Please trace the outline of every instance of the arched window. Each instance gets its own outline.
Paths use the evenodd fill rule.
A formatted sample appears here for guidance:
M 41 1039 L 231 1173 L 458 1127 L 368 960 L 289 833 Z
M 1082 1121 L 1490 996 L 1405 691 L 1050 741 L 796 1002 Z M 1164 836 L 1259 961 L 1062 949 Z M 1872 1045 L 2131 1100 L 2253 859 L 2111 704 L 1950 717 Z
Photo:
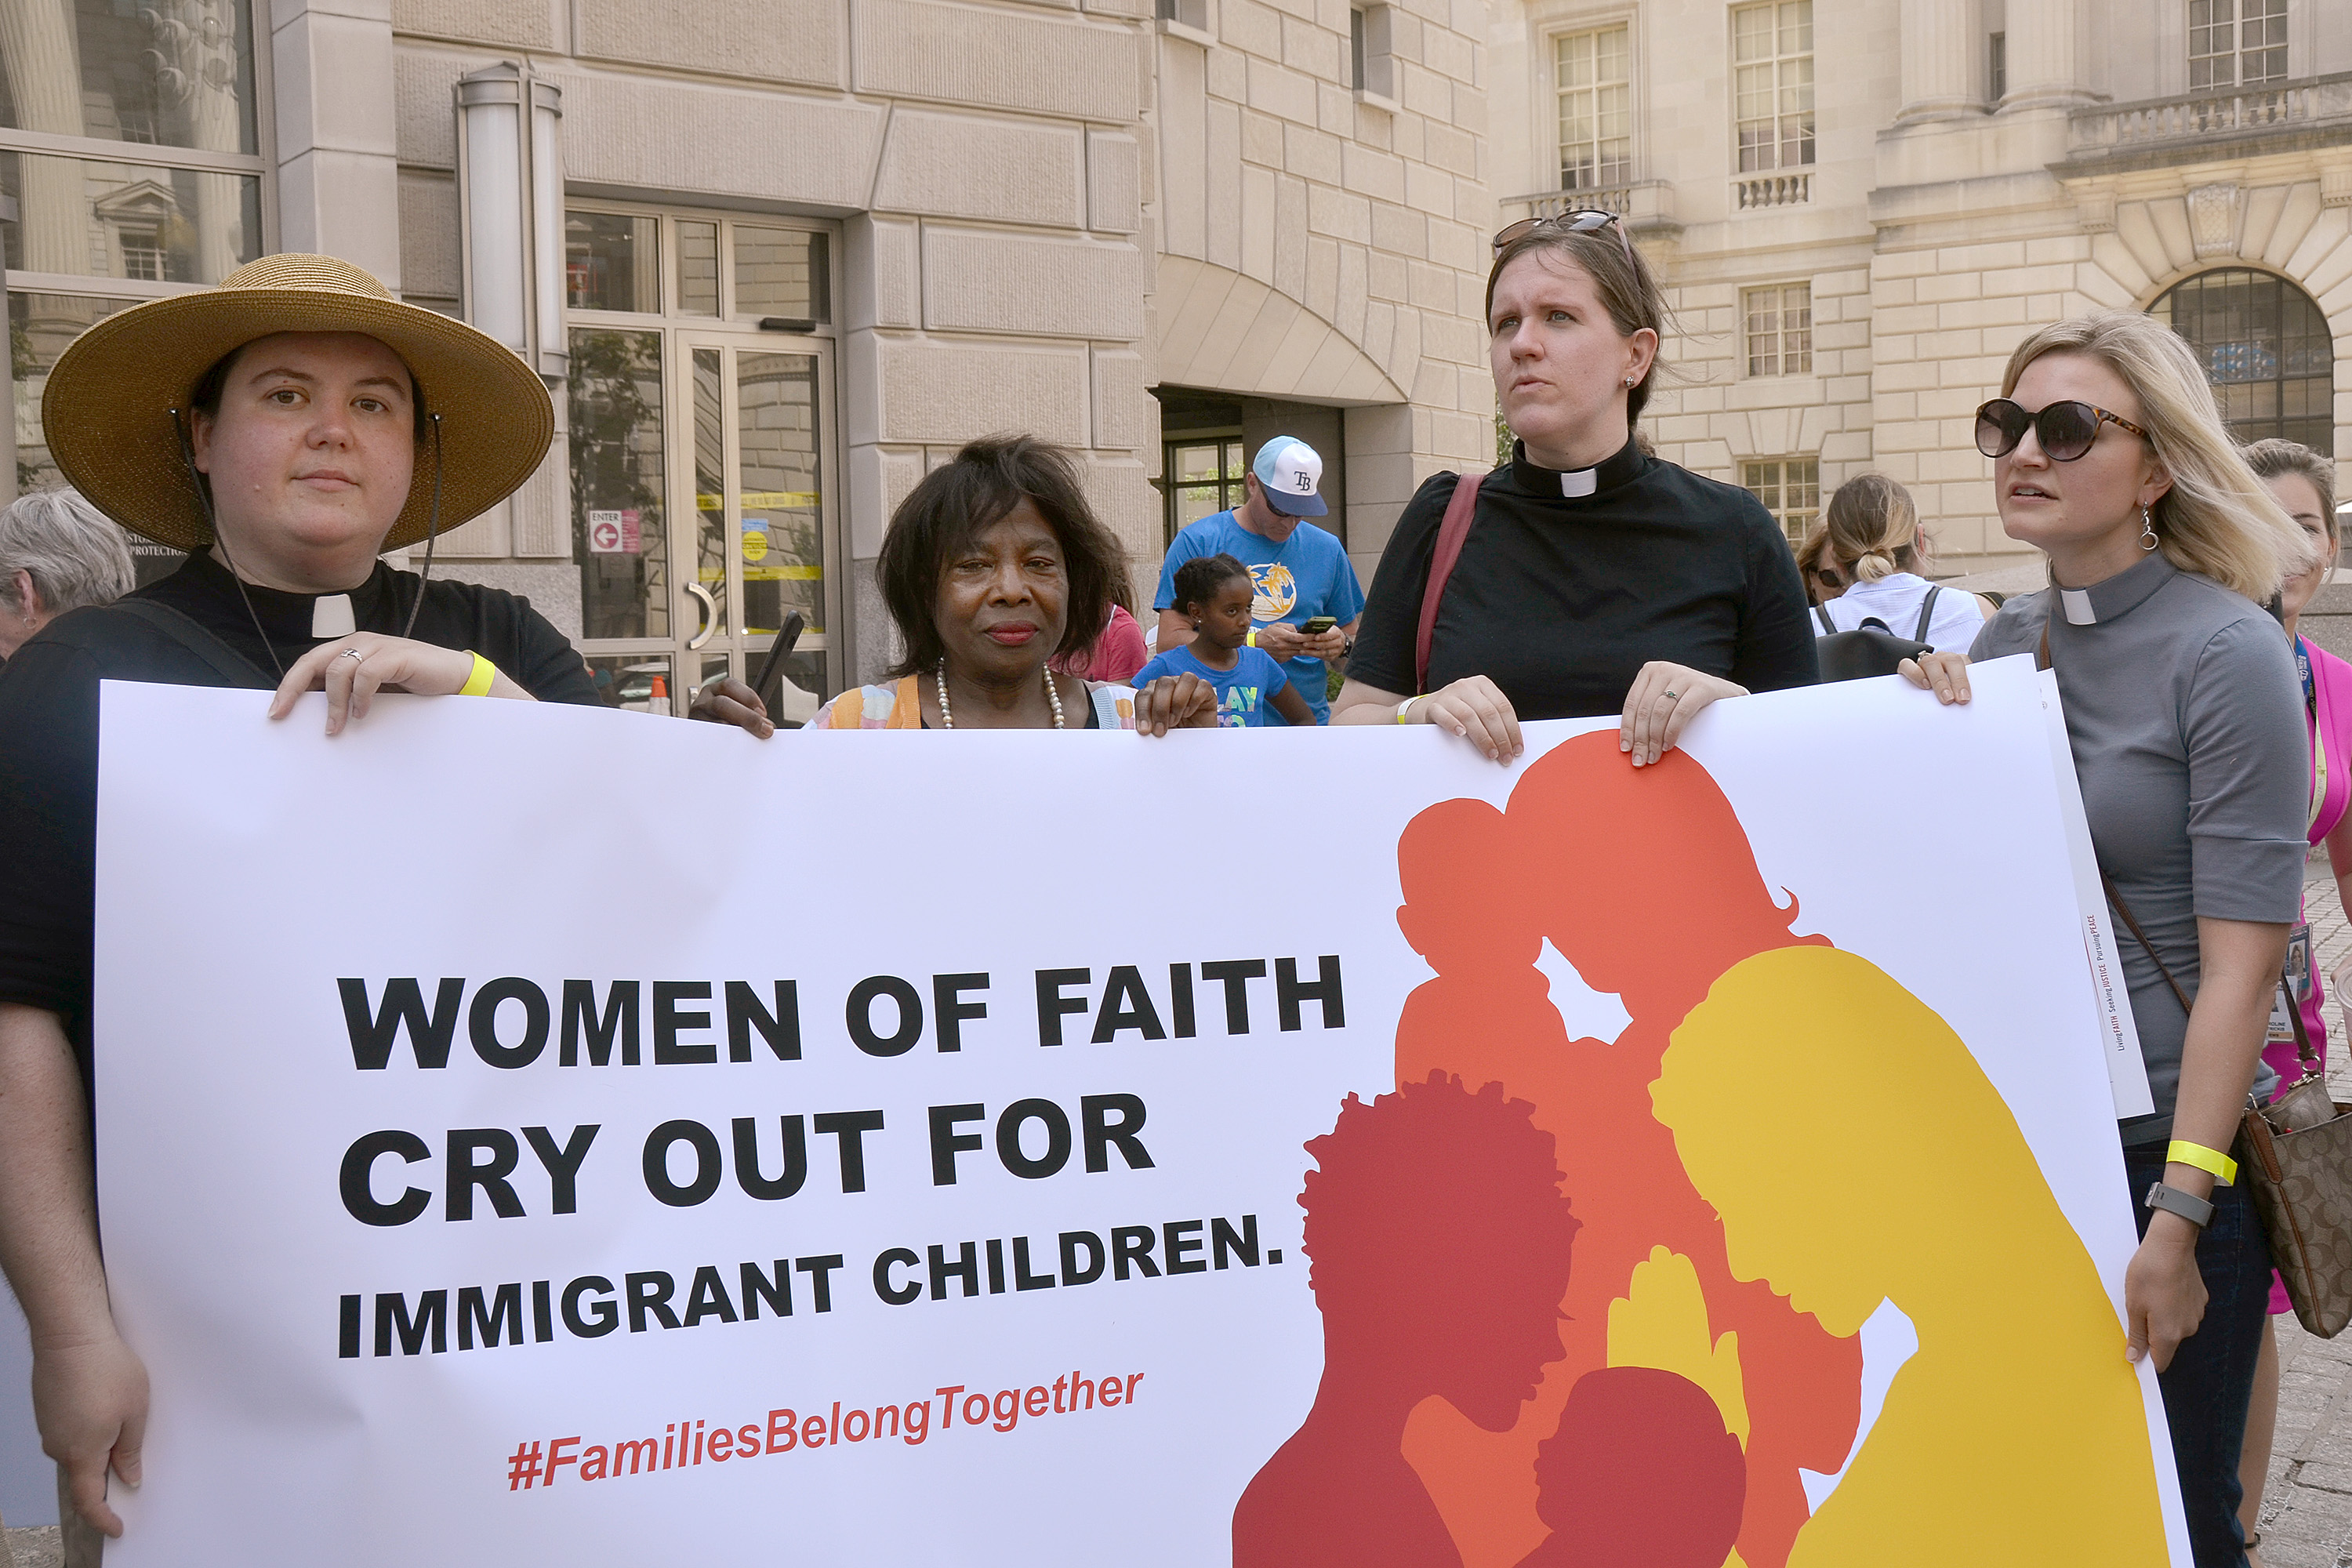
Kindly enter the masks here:
M 2231 433 L 2242 443 L 2276 436 L 2297 441 L 2324 455 L 2333 455 L 2333 353 L 2327 324 L 2316 303 L 2296 285 L 2269 273 L 2231 268 L 2203 273 L 2178 283 L 2151 307 L 2151 313 L 2189 341 L 2206 370 Z

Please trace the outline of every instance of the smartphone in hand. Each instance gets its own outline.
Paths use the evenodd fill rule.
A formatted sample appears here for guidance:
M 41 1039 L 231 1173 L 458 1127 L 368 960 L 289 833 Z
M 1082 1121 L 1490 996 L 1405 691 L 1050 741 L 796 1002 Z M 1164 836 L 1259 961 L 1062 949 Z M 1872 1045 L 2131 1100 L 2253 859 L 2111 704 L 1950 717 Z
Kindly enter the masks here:
M 1311 617 L 1299 627 L 1305 635 L 1311 637 L 1319 636 L 1333 629 L 1337 626 L 1336 617 L 1327 615 Z

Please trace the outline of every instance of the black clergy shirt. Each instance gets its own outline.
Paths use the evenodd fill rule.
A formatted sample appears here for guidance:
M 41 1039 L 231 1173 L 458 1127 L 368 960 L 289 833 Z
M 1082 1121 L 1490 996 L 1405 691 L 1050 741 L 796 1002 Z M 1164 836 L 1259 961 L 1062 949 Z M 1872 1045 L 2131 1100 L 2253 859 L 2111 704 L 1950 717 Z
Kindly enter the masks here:
M 1642 665 L 1664 659 L 1730 679 L 1754 692 L 1814 683 L 1819 678 L 1811 627 L 1796 563 L 1777 522 L 1750 492 L 1643 455 L 1632 441 L 1596 468 L 1571 477 L 1530 463 L 1519 445 L 1512 463 L 1484 479 L 1472 526 L 1439 603 L 1426 686 L 1415 684 L 1415 642 L 1436 537 L 1457 476 L 1444 472 L 1425 482 L 1402 514 L 1376 574 L 1347 674 L 1376 688 L 1409 694 L 1482 673 L 1496 683 L 1522 720 L 1617 715 Z
M 89 1083 L 100 681 L 109 679 L 219 688 L 235 684 L 184 646 L 131 614 L 110 608 L 85 608 L 59 616 L 0 666 L 0 1002 L 27 1005 L 59 1014 Z M 541 700 L 602 705 L 578 653 L 526 600 L 496 589 L 436 580 L 426 585 L 413 635 L 417 641 L 478 652 Z M 277 661 L 288 667 L 323 640 L 311 638 L 313 596 L 248 586 L 250 615 L 228 571 L 200 552 L 173 574 L 134 595 L 187 614 L 254 663 L 253 688 L 275 687 Z M 357 629 L 398 637 L 421 580 L 380 563 L 351 596 Z M 223 911 L 224 918 L 253 921 L 256 940 L 264 940 L 268 911 Z M 155 877 L 179 876 L 181 868 L 157 864 Z M 253 622 L 256 615 L 268 637 L 267 648 Z

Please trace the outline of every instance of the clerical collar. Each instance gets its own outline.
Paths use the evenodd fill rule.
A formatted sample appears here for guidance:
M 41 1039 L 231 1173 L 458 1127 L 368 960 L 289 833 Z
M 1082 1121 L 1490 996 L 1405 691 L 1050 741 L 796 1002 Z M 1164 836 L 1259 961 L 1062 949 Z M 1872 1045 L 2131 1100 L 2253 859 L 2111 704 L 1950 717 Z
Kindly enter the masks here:
M 2073 626 L 2087 626 L 2116 620 L 2145 602 L 2179 572 L 2159 551 L 2154 551 L 2129 568 L 2084 589 L 2067 589 L 2052 583 L 2065 621 Z
M 1648 464 L 1631 437 L 1620 450 L 1595 467 L 1579 470 L 1554 470 L 1530 461 L 1523 442 L 1514 442 L 1511 469 L 1515 487 L 1531 497 L 1580 499 L 1617 489 L 1641 476 Z
M 391 569 L 379 560 L 365 580 L 346 594 L 313 595 L 285 592 L 247 583 L 244 592 L 267 638 L 274 645 L 305 647 L 310 644 L 347 636 L 370 622 L 385 597 Z M 236 580 L 206 551 L 192 552 L 183 568 L 209 592 L 236 598 Z

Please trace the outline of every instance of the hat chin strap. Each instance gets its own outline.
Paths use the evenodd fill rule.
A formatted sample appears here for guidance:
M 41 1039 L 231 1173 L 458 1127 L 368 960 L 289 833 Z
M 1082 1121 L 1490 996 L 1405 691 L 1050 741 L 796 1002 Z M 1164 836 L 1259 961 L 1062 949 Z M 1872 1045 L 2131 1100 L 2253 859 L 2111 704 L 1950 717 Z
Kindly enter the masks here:
M 245 581 L 218 524 L 210 490 L 194 461 L 189 426 L 181 418 L 181 410 L 175 407 L 168 411 L 183 458 L 215 542 L 219 545 L 255 629 L 282 681 L 287 672 L 251 602 Z M 417 594 L 406 616 L 401 635 L 404 639 L 411 637 L 423 602 L 425 586 L 429 579 L 438 531 L 443 493 L 444 470 L 441 416 L 437 412 L 430 415 L 434 450 L 435 476 L 428 521 L 427 547 Z

